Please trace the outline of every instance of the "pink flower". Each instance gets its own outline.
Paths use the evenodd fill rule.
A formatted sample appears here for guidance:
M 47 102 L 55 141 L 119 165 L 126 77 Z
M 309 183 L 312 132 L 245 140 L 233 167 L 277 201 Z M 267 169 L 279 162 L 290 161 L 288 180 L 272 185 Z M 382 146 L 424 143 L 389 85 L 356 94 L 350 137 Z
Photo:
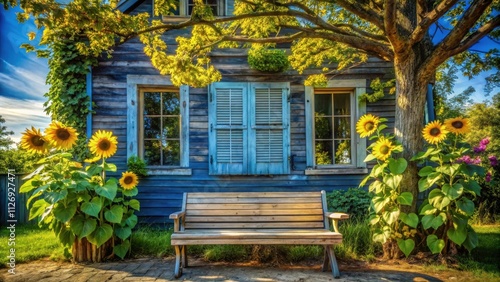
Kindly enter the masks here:
M 490 165 L 493 166 L 493 167 L 498 165 L 498 160 L 496 156 L 492 155 L 488 157 L 489 161 L 490 161 Z
M 485 177 L 485 181 L 488 182 L 492 181 L 491 180 L 491 173 L 489 172 L 487 172 Z
M 481 159 L 479 156 L 477 157 L 473 160 L 472 161 L 473 164 L 481 164 Z
M 473 161 L 470 156 L 466 155 L 461 157 L 456 160 L 457 163 L 461 163 L 472 164 L 473 162 Z
M 475 154 L 476 152 L 476 154 L 484 152 L 486 149 L 486 145 L 480 144 L 480 146 L 476 147 L 473 148 Z
M 487 137 L 483 139 L 480 141 L 480 146 L 484 146 L 483 145 L 485 146 L 488 145 L 490 141 L 489 138 L 490 137 Z

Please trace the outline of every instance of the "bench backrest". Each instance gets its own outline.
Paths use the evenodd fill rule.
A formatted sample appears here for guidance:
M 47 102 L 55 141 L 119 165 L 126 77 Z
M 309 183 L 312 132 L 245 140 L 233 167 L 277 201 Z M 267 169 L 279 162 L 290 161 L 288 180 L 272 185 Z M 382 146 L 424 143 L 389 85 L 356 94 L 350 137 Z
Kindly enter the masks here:
M 329 228 L 324 216 L 326 210 L 326 202 L 325 191 L 319 192 L 240 192 L 202 193 L 184 193 L 183 209 L 186 213 L 184 229 L 280 229 L 284 228 L 291 229 L 322 229 Z

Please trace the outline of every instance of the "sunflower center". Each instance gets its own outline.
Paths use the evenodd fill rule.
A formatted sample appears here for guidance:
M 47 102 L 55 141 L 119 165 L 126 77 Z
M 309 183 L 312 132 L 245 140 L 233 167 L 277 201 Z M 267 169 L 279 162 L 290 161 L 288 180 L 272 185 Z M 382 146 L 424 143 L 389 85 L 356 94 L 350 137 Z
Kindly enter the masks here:
M 133 183 L 133 177 L 129 176 L 126 176 L 123 181 L 124 183 L 128 185 L 129 184 Z
M 110 144 L 109 140 L 103 139 L 105 140 L 101 140 L 98 144 L 99 149 L 103 151 L 107 151 L 111 146 L 111 142 Z
M 59 128 L 61 129 L 57 129 L 56 134 L 57 138 L 64 141 L 70 138 L 71 135 L 70 134 L 67 129 L 63 128 Z
M 373 122 L 367 122 L 364 127 L 366 131 L 370 131 L 373 130 L 374 126 L 375 126 Z
M 380 152 L 383 154 L 388 154 L 390 151 L 390 147 L 386 145 L 384 145 L 380 147 Z
M 463 127 L 464 125 L 462 121 L 454 121 L 452 124 L 453 127 L 459 129 Z
M 33 136 L 31 140 L 32 144 L 37 147 L 39 147 L 43 146 L 45 142 L 44 139 L 39 136 Z
M 440 135 L 441 134 L 441 130 L 438 128 L 432 128 L 429 133 L 430 133 L 430 135 L 435 137 L 436 136 Z

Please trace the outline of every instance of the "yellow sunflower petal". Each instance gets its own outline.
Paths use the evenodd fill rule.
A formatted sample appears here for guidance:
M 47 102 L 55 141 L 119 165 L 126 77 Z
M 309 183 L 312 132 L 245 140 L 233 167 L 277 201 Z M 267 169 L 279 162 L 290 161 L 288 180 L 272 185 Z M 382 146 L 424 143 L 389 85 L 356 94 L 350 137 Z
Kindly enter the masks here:
M 427 124 L 422 131 L 423 136 L 426 141 L 431 144 L 436 144 L 441 142 L 445 139 L 448 132 L 447 128 L 441 122 L 437 121 L 434 121 Z
M 356 124 L 356 129 L 357 133 L 359 133 L 361 138 L 369 136 L 375 132 L 380 121 L 379 118 L 370 114 L 366 114 L 361 117 Z
M 115 154 L 117 150 L 117 137 L 112 135 L 112 132 L 108 131 L 104 131 L 98 130 L 92 137 L 88 145 L 92 153 L 97 156 L 101 158 L 108 158 Z
M 135 173 L 127 171 L 122 173 L 122 177 L 119 179 L 120 187 L 121 185 L 123 189 L 127 190 L 131 190 L 135 188 L 138 184 L 138 177 Z
M 76 143 L 78 134 L 74 128 L 65 125 L 57 121 L 53 121 L 45 131 L 46 136 L 50 143 L 55 147 L 59 149 L 71 149 L 74 145 Z
M 35 129 L 32 125 L 31 129 L 26 129 L 21 138 L 21 147 L 25 149 L 29 152 L 38 153 L 45 153 L 48 149 L 48 143 L 45 139 L 43 135 L 41 134 L 40 129 Z
M 458 134 L 465 134 L 469 132 L 470 130 L 469 122 L 467 118 L 457 117 L 453 118 L 452 118 L 445 120 L 444 124 L 445 124 L 447 130 L 453 133 Z
M 379 160 L 384 161 L 391 156 L 392 151 L 395 147 L 390 140 L 383 137 L 380 137 L 373 147 L 372 154 Z

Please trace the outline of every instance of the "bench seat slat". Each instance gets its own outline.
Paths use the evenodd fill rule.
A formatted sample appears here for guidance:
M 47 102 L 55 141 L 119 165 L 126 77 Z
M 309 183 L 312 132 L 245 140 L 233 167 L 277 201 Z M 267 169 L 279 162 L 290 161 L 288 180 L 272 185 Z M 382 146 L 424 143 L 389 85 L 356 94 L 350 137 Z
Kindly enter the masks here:
M 321 198 L 321 192 L 291 192 L 293 193 L 287 192 L 218 192 L 220 193 L 214 192 L 208 193 L 189 193 L 189 198 L 210 198 L 233 197 L 238 197 L 243 198 L 248 197 L 253 198 L 257 197 L 261 198 L 270 197 L 270 198 L 275 197 L 282 197 L 287 195 L 299 198 L 313 197 L 317 198 Z
M 323 209 L 319 208 L 320 209 L 281 209 L 259 210 L 252 209 L 246 210 L 239 209 L 231 210 L 222 210 L 217 209 L 211 210 L 195 210 L 191 209 L 186 211 L 186 216 L 198 216 L 202 215 L 211 216 L 209 215 L 218 216 L 222 216 L 220 215 L 229 216 L 235 215 L 246 216 L 244 215 L 254 216 L 263 215 L 261 216 L 270 215 L 301 215 L 305 214 L 310 215 L 323 215 Z
M 232 198 L 227 198 L 223 197 L 217 198 L 198 198 L 188 197 L 187 204 L 202 204 L 206 203 L 211 204 L 219 204 L 229 203 L 227 204 L 235 203 L 244 204 L 249 203 L 247 204 L 262 203 L 272 203 L 276 204 L 281 203 L 292 203 L 296 204 L 297 203 L 305 204 L 310 203 L 318 203 L 318 198 L 302 198 L 299 200 L 296 198 L 254 198 L 246 197 L 236 198 L 238 197 Z
M 271 203 L 261 204 L 256 203 L 254 204 L 216 204 L 212 205 L 204 204 L 186 204 L 186 210 L 195 209 L 205 210 L 208 209 L 215 210 L 222 209 L 220 210 L 227 209 L 233 210 L 237 209 L 244 210 L 244 209 L 249 210 L 271 210 L 275 209 L 279 210 L 288 209 L 318 209 L 322 208 L 321 202 L 316 203 L 296 203 L 282 204 L 278 203 L 272 204 Z
M 229 223 L 225 222 L 220 222 L 200 223 L 186 222 L 185 229 L 208 229 L 241 228 L 245 229 L 248 228 L 324 228 L 324 222 L 247 222 L 233 222 Z
M 323 222 L 323 215 L 306 215 L 284 216 L 227 216 L 223 216 L 190 216 L 186 218 L 186 223 L 197 222 L 299 222 L 306 221 L 310 222 L 312 221 Z
M 232 239 L 209 239 L 211 240 L 203 239 L 178 239 L 171 245 L 232 245 L 297 245 L 329 245 L 338 244 L 342 243 L 342 238 L 320 239 L 322 238 L 306 238 L 308 239 L 299 238 L 287 239 L 285 240 L 281 238 L 275 239 L 259 239 L 237 238 Z

